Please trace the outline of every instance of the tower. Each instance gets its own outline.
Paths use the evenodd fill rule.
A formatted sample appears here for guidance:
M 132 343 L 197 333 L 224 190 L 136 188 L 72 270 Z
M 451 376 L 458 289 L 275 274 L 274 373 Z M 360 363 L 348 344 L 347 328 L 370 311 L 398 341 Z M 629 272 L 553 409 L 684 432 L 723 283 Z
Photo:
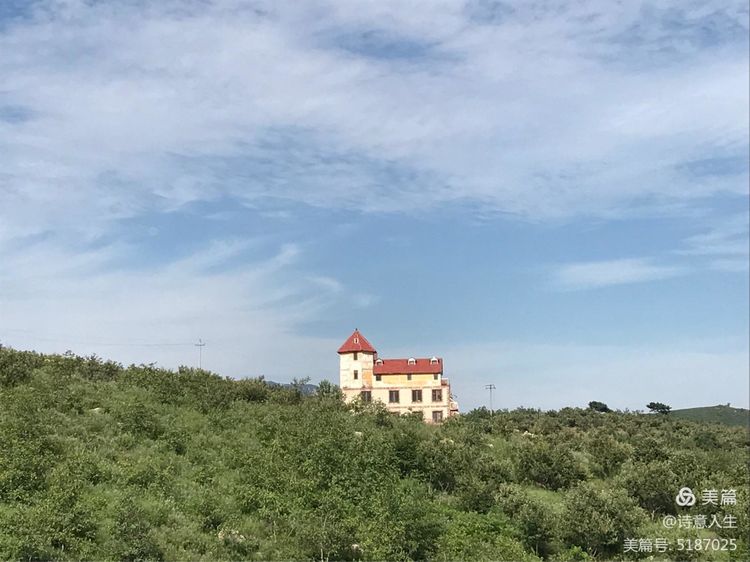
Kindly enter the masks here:
M 372 388 L 373 367 L 377 352 L 367 339 L 357 330 L 357 329 L 351 335 L 338 350 L 340 358 L 340 376 L 339 385 L 344 394 L 347 401 L 356 398 L 362 390 Z

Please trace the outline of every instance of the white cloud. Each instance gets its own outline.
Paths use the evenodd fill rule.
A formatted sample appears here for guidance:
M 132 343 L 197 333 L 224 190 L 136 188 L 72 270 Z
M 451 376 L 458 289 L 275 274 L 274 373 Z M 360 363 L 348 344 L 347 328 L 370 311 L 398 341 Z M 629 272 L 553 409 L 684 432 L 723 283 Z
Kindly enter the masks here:
M 683 267 L 658 265 L 646 258 L 630 258 L 565 264 L 556 271 L 554 280 L 557 287 L 566 290 L 592 289 L 616 285 L 646 282 L 664 279 L 684 274 L 686 271 Z
M 9 346 L 59 353 L 69 349 L 81 354 L 95 353 L 127 363 L 155 362 L 168 367 L 197 364 L 197 353 L 192 344 L 200 337 L 208 344 L 203 350 L 205 367 L 230 376 L 264 375 L 285 381 L 294 376 L 332 377 L 336 375 L 335 341 L 297 335 L 296 327 L 319 314 L 321 301 L 298 274 L 297 257 L 300 251 L 295 245 L 284 246 L 267 259 L 244 259 L 241 266 L 226 267 L 238 255 L 258 241 L 212 244 L 186 258 L 135 270 L 123 270 L 121 264 L 128 255 L 127 249 L 115 246 L 70 254 L 60 247 L 37 245 L 2 254 L 3 267 L 0 271 L 0 341 Z
M 127 239 L 89 251 L 89 242 L 111 239 L 115 220 L 177 209 L 196 201 L 233 200 L 261 209 L 268 197 L 338 209 L 414 212 L 435 205 L 471 202 L 487 213 L 503 212 L 531 220 L 664 212 L 692 213 L 713 196 L 746 194 L 747 169 L 700 176 L 686 171 L 685 164 L 718 154 L 746 161 L 748 109 L 747 9 L 745 2 L 676 2 L 660 11 L 640 2 L 517 3 L 508 11 L 492 12 L 486 3 L 317 1 L 301 3 L 171 0 L 156 3 L 49 0 L 36 3 L 37 17 L 0 26 L 0 312 L 8 344 L 58 351 L 103 352 L 94 342 L 118 343 L 109 355 L 124 361 L 190 362 L 193 340 L 204 338 L 206 366 L 228 374 L 335 376 L 337 341 L 296 336 L 297 327 L 315 318 L 330 293 L 368 308 L 378 297 L 339 290 L 338 281 L 306 270 L 300 263 L 302 245 L 281 246 L 273 257 L 249 259 L 242 267 L 221 268 L 259 242 L 227 239 L 183 259 L 133 270 L 126 262 L 141 250 Z M 588 288 L 666 278 L 684 270 L 638 258 L 564 265 L 555 275 L 559 288 Z M 704 255 L 717 240 L 710 237 L 690 240 L 691 255 Z M 715 268 L 742 259 L 711 249 Z M 299 219 L 277 205 L 268 211 L 291 224 Z M 137 347 L 153 342 L 183 342 L 187 346 Z M 387 42 L 394 57 L 371 56 Z M 14 107 L 14 119 L 4 119 L 3 107 Z M 716 36 L 705 40 L 705 29 L 716 29 Z M 363 36 L 375 37 L 363 50 Z
M 0 199 L 4 238 L 64 227 L 96 237 L 112 219 L 229 195 L 250 201 L 269 195 L 323 206 L 406 211 L 459 200 L 481 202 L 486 208 L 534 219 L 585 214 L 612 215 L 635 207 L 668 208 L 719 193 L 745 193 L 747 174 L 742 172 L 700 181 L 679 171 L 681 163 L 716 152 L 746 155 L 748 117 L 746 40 L 722 41 L 747 28 L 744 3 L 675 3 L 671 10 L 648 11 L 647 4 L 603 5 L 596 2 L 517 5 L 499 17 L 481 3 L 438 2 L 429 4 L 320 2 L 301 4 L 172 1 L 159 4 L 49 1 L 40 5 L 37 19 L 6 26 L 0 35 L 1 104 L 23 108 L 29 118 L 0 123 Z M 341 42 L 346 35 L 357 45 L 374 32 L 393 54 L 418 44 L 418 64 L 412 56 L 377 58 Z M 699 36 L 707 19 L 720 26 L 713 45 Z
M 324 276 L 313 276 L 308 278 L 309 281 L 323 289 L 332 293 L 339 293 L 343 290 L 343 286 L 341 282 L 336 279 L 330 277 Z

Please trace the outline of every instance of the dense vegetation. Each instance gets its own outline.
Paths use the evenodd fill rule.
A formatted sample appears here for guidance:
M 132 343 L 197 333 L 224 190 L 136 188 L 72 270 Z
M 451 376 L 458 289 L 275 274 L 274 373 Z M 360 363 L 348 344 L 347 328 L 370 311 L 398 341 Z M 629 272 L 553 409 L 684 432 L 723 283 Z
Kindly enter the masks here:
M 314 396 L 304 397 L 298 385 L 286 388 L 255 380 L 235 381 L 185 367 L 174 373 L 147 365 L 126 367 L 94 358 L 43 355 L 0 348 L 0 559 L 31 560 L 487 560 L 578 560 L 623 558 L 623 541 L 630 537 L 669 537 L 672 550 L 654 559 L 748 559 L 748 430 L 677 420 L 670 416 L 574 409 L 546 412 L 528 409 L 491 413 L 480 409 L 435 428 L 410 417 L 396 418 L 374 404 L 344 405 L 337 387 L 323 382 Z M 686 512 L 673 501 L 680 486 L 702 489 L 737 489 L 737 506 L 694 506 L 694 512 L 737 516 L 738 527 L 713 530 L 664 530 L 662 516 Z M 723 537 L 738 539 L 738 550 L 714 554 L 674 551 L 677 536 Z
M 735 408 L 728 405 L 718 405 L 703 407 L 673 410 L 668 414 L 673 417 L 694 421 L 710 423 L 722 423 L 728 425 L 733 425 L 750 427 L 750 411 L 742 408 Z

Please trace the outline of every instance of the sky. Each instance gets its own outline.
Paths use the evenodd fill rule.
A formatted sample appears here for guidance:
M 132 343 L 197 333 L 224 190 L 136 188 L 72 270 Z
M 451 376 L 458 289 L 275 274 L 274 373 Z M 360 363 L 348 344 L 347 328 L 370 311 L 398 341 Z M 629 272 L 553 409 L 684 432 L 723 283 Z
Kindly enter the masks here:
M 656 399 L 675 408 L 720 404 L 748 407 L 748 181 L 748 7 L 745 0 L 613 1 L 378 1 L 316 0 L 301 2 L 219 0 L 6 0 L 0 3 L 0 344 L 21 349 L 98 355 L 122 362 L 198 366 L 200 337 L 203 367 L 227 376 L 338 381 L 338 346 L 358 327 L 383 357 L 440 356 L 462 411 L 489 404 L 485 385 L 492 383 L 494 408 L 585 406 L 591 399 L 633 411 Z

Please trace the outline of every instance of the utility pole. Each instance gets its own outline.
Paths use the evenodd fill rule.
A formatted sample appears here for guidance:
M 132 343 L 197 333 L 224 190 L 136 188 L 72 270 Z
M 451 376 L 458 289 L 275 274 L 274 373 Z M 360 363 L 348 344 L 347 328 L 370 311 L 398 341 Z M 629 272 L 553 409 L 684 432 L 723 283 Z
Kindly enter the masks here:
M 202 369 L 202 350 L 206 343 L 202 341 L 203 340 L 199 338 L 198 343 L 194 344 L 195 346 L 199 348 L 199 369 Z
M 484 388 L 489 390 L 490 410 L 491 416 L 493 413 L 492 392 L 497 387 L 493 384 L 487 384 Z

